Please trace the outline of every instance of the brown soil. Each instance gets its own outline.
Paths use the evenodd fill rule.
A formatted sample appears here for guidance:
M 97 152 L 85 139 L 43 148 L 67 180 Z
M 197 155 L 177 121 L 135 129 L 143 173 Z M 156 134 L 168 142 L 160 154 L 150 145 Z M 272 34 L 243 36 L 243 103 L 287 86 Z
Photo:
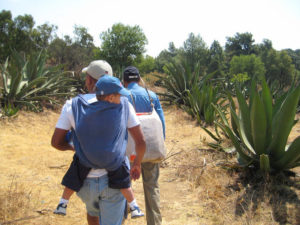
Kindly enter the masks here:
M 262 183 L 261 189 L 250 179 L 243 178 L 243 173 L 233 167 L 235 161 L 235 157 L 207 148 L 204 143 L 211 140 L 202 129 L 184 113 L 174 107 L 165 107 L 166 127 L 168 158 L 162 163 L 160 180 L 161 202 L 161 208 L 164 225 L 222 224 L 300 224 L 299 214 L 300 210 L 300 177 L 284 178 L 288 182 L 274 185 L 276 189 Z M 65 225 L 79 225 L 86 224 L 84 205 L 75 194 L 69 203 L 67 217 L 59 216 L 52 213 L 57 204 L 63 189 L 60 182 L 72 159 L 73 153 L 57 151 L 50 146 L 50 141 L 59 113 L 47 110 L 39 114 L 21 111 L 17 118 L 0 121 L 0 179 L 1 183 L 0 192 L 0 224 Z M 145 211 L 141 179 L 133 183 L 136 198 L 143 211 Z M 146 224 L 145 218 L 135 220 L 127 219 L 124 223 L 125 225 Z M 289 141 L 299 136 L 300 124 L 298 123 L 294 129 Z M 18 207 L 16 211 L 7 208 L 13 208 L 16 203 Z M 293 171 L 300 173 L 299 168 Z

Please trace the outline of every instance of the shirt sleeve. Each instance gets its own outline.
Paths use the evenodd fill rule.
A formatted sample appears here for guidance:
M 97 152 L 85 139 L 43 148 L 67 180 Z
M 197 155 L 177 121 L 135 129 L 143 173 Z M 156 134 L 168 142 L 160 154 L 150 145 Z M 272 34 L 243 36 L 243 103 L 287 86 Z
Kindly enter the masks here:
M 155 93 L 155 98 L 153 98 L 153 101 L 154 107 L 156 111 L 159 116 L 160 119 L 162 123 L 163 130 L 164 140 L 166 136 L 165 135 L 165 120 L 163 110 L 161 105 L 159 99 Z
M 72 106 L 72 100 L 67 100 L 62 109 L 60 116 L 56 125 L 56 128 L 58 128 L 66 130 L 70 130 L 72 127 L 75 128 L 74 115 L 73 117 Z
M 129 114 L 128 119 L 127 128 L 130 128 L 140 125 L 140 122 L 132 105 L 129 101 L 128 103 L 129 107 Z

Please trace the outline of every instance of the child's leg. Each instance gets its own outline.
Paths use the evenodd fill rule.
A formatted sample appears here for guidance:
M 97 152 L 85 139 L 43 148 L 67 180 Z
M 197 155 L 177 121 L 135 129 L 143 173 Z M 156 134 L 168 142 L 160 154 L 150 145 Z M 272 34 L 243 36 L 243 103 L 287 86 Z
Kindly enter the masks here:
M 145 215 L 142 213 L 134 197 L 133 191 L 132 191 L 131 187 L 127 188 L 119 189 L 127 201 L 131 212 L 131 218 L 137 218 Z
M 131 213 L 131 218 L 136 218 L 140 217 L 144 215 L 139 208 L 139 207 L 134 197 L 134 195 L 131 187 L 130 186 L 131 181 L 130 180 L 129 166 L 127 165 L 125 160 L 124 160 L 121 166 L 116 170 L 112 171 L 108 171 L 109 187 L 113 189 L 120 189 L 121 192 L 127 201 L 128 202 Z
M 90 170 L 91 169 L 86 167 L 80 163 L 78 157 L 74 154 L 73 160 L 68 170 L 63 178 L 62 183 L 65 187 L 62 196 L 56 209 L 53 213 L 59 214 L 66 215 L 66 209 L 70 198 L 74 192 L 78 192 L 82 186 L 85 178 L 86 178 Z
M 134 199 L 134 195 L 132 190 L 130 186 L 129 188 L 120 189 L 121 192 L 127 201 L 129 203 L 133 201 Z
M 57 207 L 54 211 L 55 214 L 66 215 L 66 211 L 69 200 L 72 195 L 75 191 L 65 186 L 62 196 L 60 199 L 60 200 Z
M 67 187 L 65 187 L 62 195 L 62 199 L 69 200 L 72 195 L 75 191 Z

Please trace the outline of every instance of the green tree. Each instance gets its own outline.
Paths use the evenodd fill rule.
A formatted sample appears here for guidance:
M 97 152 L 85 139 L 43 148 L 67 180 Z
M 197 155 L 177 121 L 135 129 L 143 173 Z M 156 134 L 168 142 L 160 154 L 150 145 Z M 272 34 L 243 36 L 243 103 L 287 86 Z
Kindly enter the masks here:
M 170 42 L 169 45 L 168 50 L 172 57 L 174 57 L 178 54 L 178 50 L 175 46 L 174 42 Z
M 208 56 L 208 49 L 205 43 L 201 37 L 200 35 L 195 36 L 195 34 L 191 33 L 190 32 L 188 39 L 184 42 L 183 46 L 180 50 L 180 55 L 187 61 L 189 65 L 188 66 L 194 71 L 196 64 L 200 63 L 201 69 L 200 74 L 201 72 L 202 75 L 206 68 Z
M 241 73 L 246 73 L 252 78 L 256 76 L 257 77 L 262 76 L 265 74 L 265 70 L 264 65 L 260 59 L 260 58 L 253 54 L 249 55 L 234 56 L 230 63 L 230 73 L 231 75 Z
M 33 28 L 35 23 L 33 17 L 30 15 L 25 14 L 24 16 L 18 16 L 14 19 L 14 23 L 15 29 L 13 35 L 13 42 L 14 46 L 11 47 L 15 48 L 18 51 L 23 52 L 28 54 L 37 50 L 37 45 L 35 45 L 34 41 L 32 38 L 32 34 Z
M 155 68 L 155 59 L 151 56 L 147 55 L 141 59 L 140 63 L 136 64 L 136 67 L 140 70 L 138 71 L 142 74 L 140 75 L 145 75 L 147 73 L 153 72 Z
M 0 25 L 1 29 L 0 33 L 1 39 L 0 37 L 1 42 L 0 49 L 1 47 L 0 54 L 1 52 L 0 58 L 3 62 L 7 57 L 11 55 L 12 50 L 14 49 L 20 52 L 27 53 L 33 52 L 37 48 L 33 41 L 31 36 L 34 25 L 34 21 L 32 16 L 30 15 L 18 16 L 14 19 L 13 19 L 10 11 L 3 10 L 0 14 Z
M 272 49 L 273 49 L 273 45 L 271 40 L 267 39 L 265 39 L 264 38 L 263 43 L 259 44 L 258 46 L 259 50 L 258 48 L 258 53 L 267 52 Z
M 286 51 L 281 51 L 279 52 L 273 49 L 272 49 L 267 52 L 268 53 L 261 56 L 261 57 L 266 69 L 266 78 L 268 82 L 268 83 L 272 83 L 276 82 L 278 84 L 278 88 L 281 88 L 291 84 L 292 81 L 294 76 L 295 70 L 293 63 L 292 65 L 292 60 L 289 56 Z
M 50 45 L 48 50 L 51 61 L 53 65 L 62 64 L 65 70 L 73 70 L 78 77 L 81 72 L 83 66 L 88 64 L 90 61 L 94 59 L 95 49 L 96 48 L 93 43 L 93 37 L 88 33 L 87 28 L 75 25 L 74 30 L 74 39 L 67 35 L 63 39 L 55 38 Z
M 260 77 L 265 75 L 265 68 L 263 63 L 259 57 L 253 54 L 249 55 L 245 55 L 235 56 L 232 59 L 230 63 L 230 67 L 229 74 L 231 78 L 232 81 L 239 83 L 241 89 L 245 89 L 247 92 L 249 89 L 250 83 L 250 79 L 254 79 L 256 77 Z
M 286 49 L 287 54 L 291 57 L 292 61 L 292 62 L 295 66 L 295 67 L 299 72 L 300 70 L 300 49 L 298 49 L 294 51 L 291 49 Z
M 209 50 L 208 65 L 207 73 L 214 73 L 214 77 L 223 77 L 225 74 L 224 70 L 225 68 L 225 57 L 223 49 L 218 41 L 214 41 L 211 46 Z
M 88 32 L 87 28 L 86 28 L 82 26 L 75 25 L 74 30 L 75 38 L 75 42 L 79 44 L 82 47 L 88 48 L 92 48 L 94 47 L 93 38 Z
M 231 60 L 233 56 L 248 55 L 255 53 L 255 49 L 253 44 L 255 41 L 253 38 L 251 33 L 245 32 L 247 33 L 235 33 L 237 34 L 233 37 L 227 37 L 227 41 L 225 45 L 225 51 L 228 57 L 228 61 L 232 61 Z
M 65 53 L 67 46 L 67 45 L 66 41 L 60 38 L 56 37 L 50 44 L 48 50 L 48 52 L 51 64 L 55 65 L 56 64 L 61 64 L 65 63 Z
M 9 54 L 10 50 L 10 46 L 11 47 L 13 43 L 12 36 L 11 36 L 13 32 L 14 28 L 14 22 L 13 22 L 11 13 L 12 12 L 3 10 L 0 14 L 0 61 L 2 61 L 3 62 Z
M 56 31 L 57 27 L 53 25 L 45 24 L 41 25 L 36 28 L 34 28 L 35 23 L 33 17 L 30 15 L 25 14 L 24 17 L 20 15 L 13 19 L 10 11 L 4 10 L 0 12 L 0 61 L 4 61 L 7 57 L 11 56 L 13 49 L 28 56 L 31 54 L 41 51 L 41 49 L 48 47 L 52 39 L 53 41 L 53 35 Z
M 50 44 L 54 39 L 54 38 L 56 35 L 56 30 L 59 28 L 55 25 L 54 25 L 46 23 L 41 25 L 40 25 L 35 29 L 33 29 L 32 35 L 34 41 L 39 48 L 48 48 Z
M 106 59 L 112 66 L 116 70 L 121 70 L 125 67 L 132 64 L 136 59 L 140 59 L 140 56 L 146 51 L 144 46 L 148 43 L 146 37 L 141 28 L 137 25 L 134 26 L 124 25 L 121 23 L 117 23 L 112 26 L 112 28 L 100 34 L 100 39 L 102 40 L 101 49 L 101 53 L 102 57 Z
M 177 57 L 178 53 L 179 53 L 179 49 L 176 48 L 174 43 L 172 42 L 170 42 L 169 45 L 168 50 L 164 49 L 166 50 L 161 51 L 159 55 L 155 58 L 155 70 L 156 70 L 161 73 L 165 72 L 164 71 L 164 66 L 176 57 Z

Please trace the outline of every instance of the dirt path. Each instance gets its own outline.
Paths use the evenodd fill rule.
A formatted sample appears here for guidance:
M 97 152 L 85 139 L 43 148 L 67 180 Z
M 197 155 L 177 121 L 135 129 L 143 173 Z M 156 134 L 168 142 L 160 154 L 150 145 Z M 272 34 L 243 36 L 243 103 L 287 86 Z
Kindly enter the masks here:
M 0 170 L 1 194 L 5 201 L 1 203 L 2 207 L 11 202 L 24 200 L 19 205 L 17 212 L 6 212 L 6 221 L 22 219 L 18 222 L 13 222 L 9 224 L 54 225 L 79 225 L 86 224 L 84 205 L 77 196 L 73 196 L 68 207 L 68 214 L 64 217 L 55 215 L 51 212 L 56 206 L 63 189 L 60 182 L 72 159 L 73 153 L 57 151 L 50 146 L 50 138 L 60 113 L 51 111 L 46 111 L 40 114 L 21 112 L 17 118 L 0 122 Z M 168 151 L 168 159 L 162 163 L 160 180 L 161 202 L 161 208 L 163 219 L 163 224 L 168 225 L 225 224 L 246 224 L 248 219 L 255 215 L 245 213 L 242 217 L 236 218 L 234 214 L 236 197 L 239 193 L 234 190 L 229 191 L 227 187 L 233 184 L 232 177 L 222 170 L 216 168 L 216 161 L 225 159 L 218 159 L 219 155 L 201 153 L 197 150 L 204 148 L 201 144 L 208 138 L 199 127 L 180 111 L 171 107 L 165 109 L 166 124 L 166 144 Z M 140 180 L 132 184 L 137 200 L 143 211 L 145 211 L 142 184 Z M 135 220 L 128 219 L 123 223 L 127 225 L 142 225 L 146 223 L 144 218 Z M 14 197 L 11 193 L 15 191 L 21 194 Z M 296 134 L 299 130 L 299 125 Z
M 0 157 L 1 161 L 0 166 L 1 173 L 0 175 L 1 185 L 8 188 L 13 184 L 20 191 L 24 191 L 24 195 L 28 195 L 28 205 L 33 211 L 27 216 L 39 216 L 36 218 L 22 221 L 18 224 L 85 224 L 85 211 L 84 204 L 75 196 L 72 198 L 68 208 L 68 215 L 63 217 L 52 214 L 52 211 L 56 205 L 62 191 L 62 187 L 60 181 L 68 166 L 71 161 L 73 152 L 60 152 L 54 149 L 50 145 L 50 138 L 58 118 L 59 114 L 51 111 L 46 111 L 40 114 L 36 114 L 22 111 L 16 119 L 11 119 L 1 123 L 0 136 Z M 190 146 L 199 145 L 199 135 L 191 125 L 187 125 L 185 121 L 180 121 L 180 117 L 185 116 L 171 109 L 166 110 L 167 138 L 166 144 L 170 158 L 164 162 L 161 171 L 160 181 L 161 193 L 161 209 L 163 217 L 163 224 L 198 224 L 199 215 L 194 211 L 198 200 L 189 192 L 190 186 L 187 182 L 183 182 L 176 174 L 175 164 L 173 162 L 176 156 L 182 154 L 182 151 Z M 143 192 L 141 180 L 133 183 L 134 191 L 139 204 L 144 211 L 144 205 Z M 129 219 L 123 224 L 146 224 L 144 219 L 133 220 Z M 184 140 L 186 137 L 189 141 Z M 22 217 L 21 211 L 19 216 Z

